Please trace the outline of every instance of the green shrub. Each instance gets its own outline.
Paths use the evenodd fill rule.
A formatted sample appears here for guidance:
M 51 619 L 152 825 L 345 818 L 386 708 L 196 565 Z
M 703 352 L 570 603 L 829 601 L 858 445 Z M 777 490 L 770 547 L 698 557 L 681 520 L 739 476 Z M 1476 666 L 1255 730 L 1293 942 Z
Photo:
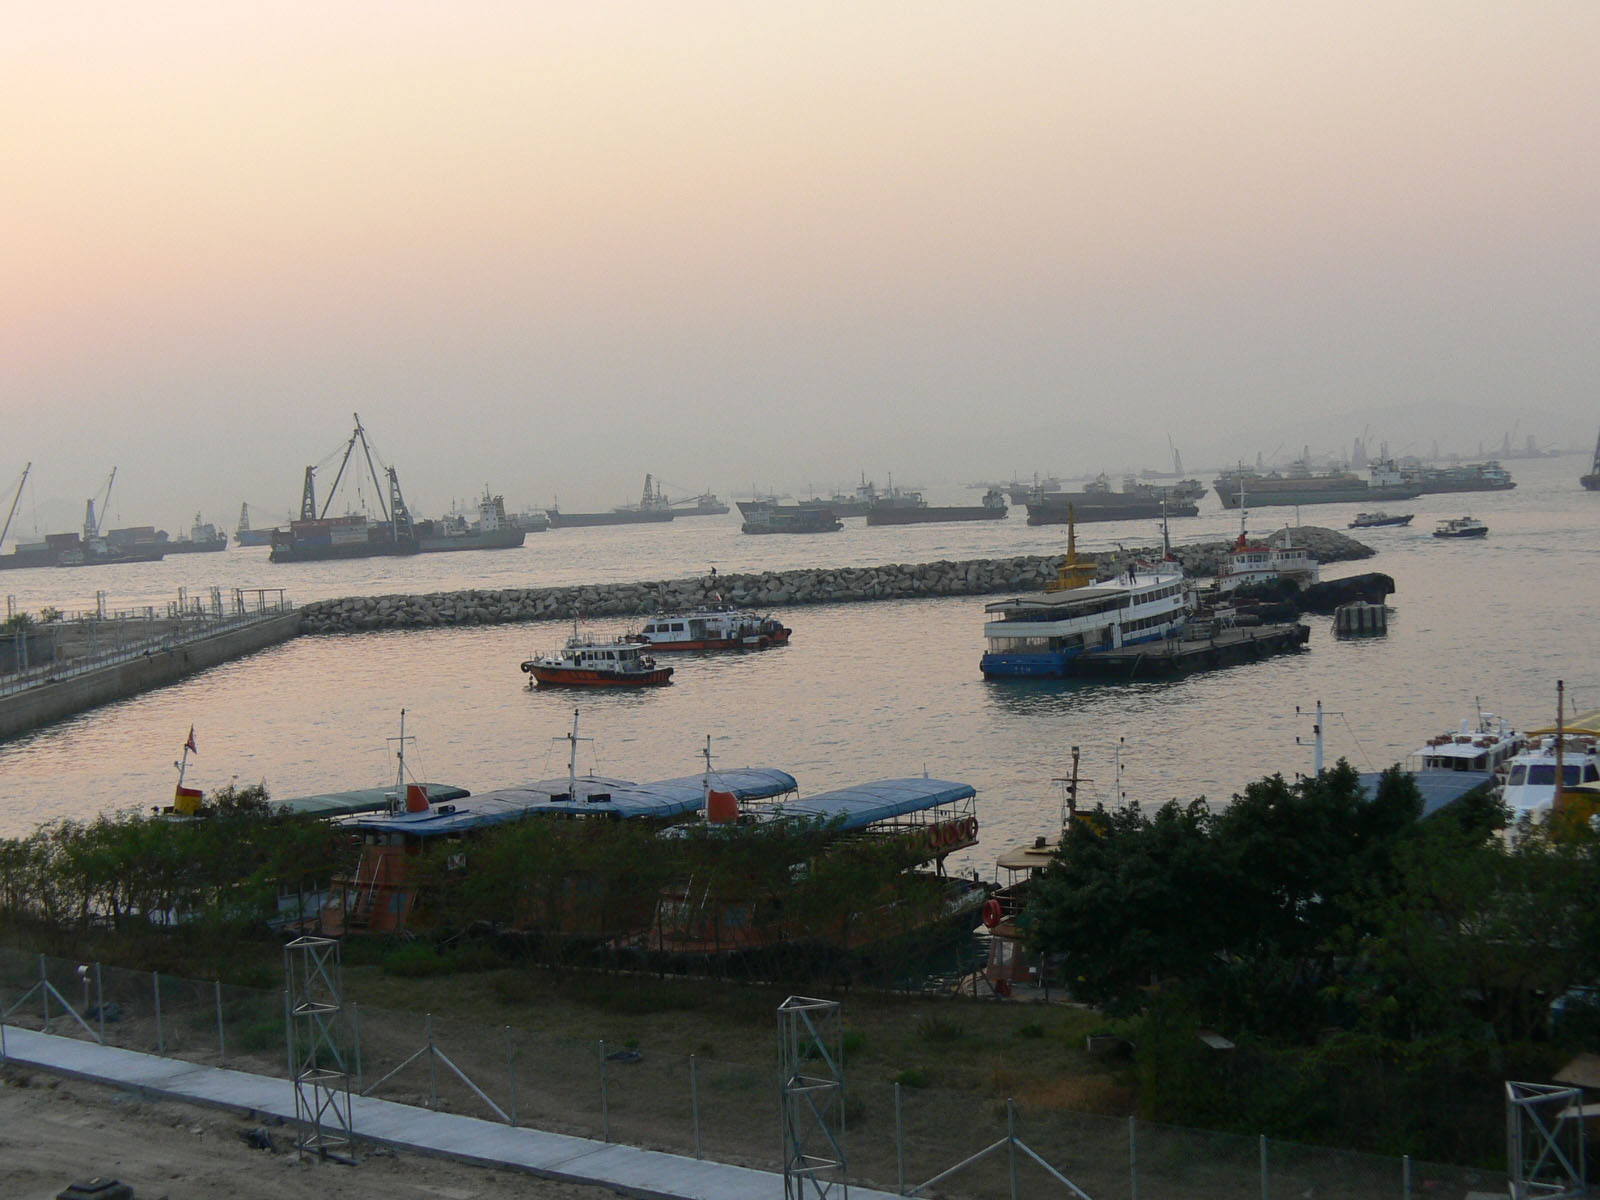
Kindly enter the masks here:
M 1044 1026 L 1037 1022 L 1028 1022 L 1019 1026 L 1013 1031 L 1015 1036 L 1020 1038 L 1035 1039 L 1043 1038 L 1045 1034 Z
M 965 1034 L 965 1028 L 960 1022 L 944 1017 L 936 1015 L 919 1018 L 915 1031 L 922 1040 L 934 1043 L 952 1043 L 961 1039 Z
M 893 1081 L 905 1087 L 918 1088 L 925 1088 L 930 1084 L 925 1072 L 919 1068 L 908 1068 L 895 1075 Z

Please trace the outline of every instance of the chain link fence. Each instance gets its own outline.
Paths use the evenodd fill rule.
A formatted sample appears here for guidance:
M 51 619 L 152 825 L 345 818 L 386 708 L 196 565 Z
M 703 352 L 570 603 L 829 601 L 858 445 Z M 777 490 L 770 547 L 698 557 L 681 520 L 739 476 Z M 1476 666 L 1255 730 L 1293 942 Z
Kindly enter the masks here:
M 902 1194 L 968 1200 L 1081 1194 L 1099 1200 L 1201 1200 L 1245 1197 L 1332 1200 L 1459 1200 L 1507 1192 L 1506 1174 L 1069 1111 L 933 1088 L 847 1078 L 843 1129 L 851 1182 Z M 571 1038 L 426 1014 L 347 1004 L 336 1034 L 350 1069 L 353 1092 L 440 1111 L 770 1170 L 781 1163 L 778 1068 L 654 1053 L 626 1043 Z M 285 993 L 0 950 L 0 1010 L 4 1024 L 283 1079 L 289 1088 Z

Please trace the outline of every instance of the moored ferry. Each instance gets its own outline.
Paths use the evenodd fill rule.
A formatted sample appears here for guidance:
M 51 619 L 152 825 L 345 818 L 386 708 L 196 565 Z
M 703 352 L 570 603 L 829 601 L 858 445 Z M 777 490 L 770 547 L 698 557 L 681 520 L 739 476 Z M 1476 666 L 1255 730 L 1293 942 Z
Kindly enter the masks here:
M 988 645 L 979 665 L 985 677 L 1065 677 L 1073 673 L 1073 663 L 1085 654 L 1169 638 L 1181 632 L 1190 614 L 1190 589 L 1180 565 L 1168 559 L 1151 566 L 1135 566 L 1113 579 L 1094 581 L 1095 566 L 1079 562 L 1069 524 L 1069 551 L 1057 577 L 1042 593 L 1011 598 L 986 605 L 985 637 Z
M 626 639 L 662 652 L 737 649 L 763 649 L 786 644 L 793 632 L 775 617 L 735 608 L 716 608 L 652 616 L 638 632 L 628 634 Z

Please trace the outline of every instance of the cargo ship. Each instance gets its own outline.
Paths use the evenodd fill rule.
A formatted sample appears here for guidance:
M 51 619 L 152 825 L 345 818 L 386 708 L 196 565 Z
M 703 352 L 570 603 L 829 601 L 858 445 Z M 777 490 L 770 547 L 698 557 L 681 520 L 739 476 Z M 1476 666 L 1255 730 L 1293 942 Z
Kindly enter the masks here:
M 507 516 L 503 496 L 490 494 L 487 489 L 478 503 L 478 519 L 470 523 L 460 513 L 454 513 L 437 521 L 427 520 L 417 523 L 415 529 L 419 553 L 518 548 L 524 545 L 527 531 Z
M 754 535 L 835 532 L 843 529 L 843 523 L 830 508 L 823 506 L 797 505 L 785 505 L 772 501 L 739 501 L 738 506 L 742 516 L 741 533 Z
M 211 523 L 201 523 L 200 514 L 196 513 L 188 538 L 165 540 L 165 551 L 170 554 L 185 553 L 215 552 L 225 550 L 228 544 L 228 534 Z M 158 540 L 164 540 L 167 536 L 163 533 L 158 535 Z
M 546 510 L 551 529 L 671 522 L 676 514 L 651 475 L 646 474 L 642 498 L 637 504 L 619 506 L 607 512 L 589 513 L 562 512 L 557 504 Z
M 241 503 L 239 522 L 234 533 L 234 544 L 241 546 L 270 546 L 275 529 L 271 528 L 258 529 L 251 526 L 248 509 L 248 503 Z
M 1112 492 L 1107 478 L 1103 474 L 1079 492 L 1033 491 L 1026 502 L 1028 525 L 1066 524 L 1073 520 L 1080 523 L 1138 519 L 1197 516 L 1200 510 L 1195 502 L 1139 492 Z
M 1370 467 L 1371 484 L 1374 488 L 1385 487 L 1415 488 L 1422 494 L 1510 490 L 1516 486 L 1509 473 L 1495 459 L 1481 463 L 1460 464 L 1444 467 L 1427 467 L 1419 465 L 1400 466 L 1391 461 L 1377 462 Z
M 315 466 L 305 468 L 300 520 L 292 521 L 287 530 L 273 530 L 269 560 L 281 563 L 417 554 L 419 547 L 414 525 L 403 498 L 394 466 L 384 468 L 385 481 L 381 484 L 364 431 L 356 413 L 354 430 L 347 444 L 334 484 L 336 490 L 358 441 L 361 445 L 381 508 L 385 491 L 389 499 L 381 521 L 370 521 L 365 514 L 349 514 L 329 519 L 326 515 L 332 493 L 318 513 L 315 495 Z
M 872 526 L 1004 519 L 1009 512 L 1004 496 L 998 489 L 991 488 L 985 494 L 981 504 L 968 506 L 930 506 L 918 492 L 894 489 L 876 498 L 867 511 L 866 524 Z
M 1264 474 L 1249 470 L 1225 472 L 1214 480 L 1215 491 L 1225 508 L 1278 506 L 1335 503 L 1365 504 L 1374 501 L 1394 501 L 1414 499 L 1423 492 L 1420 487 L 1395 480 L 1374 484 L 1350 472 L 1339 470 L 1312 473 L 1304 460 L 1298 460 L 1285 475 L 1275 471 Z

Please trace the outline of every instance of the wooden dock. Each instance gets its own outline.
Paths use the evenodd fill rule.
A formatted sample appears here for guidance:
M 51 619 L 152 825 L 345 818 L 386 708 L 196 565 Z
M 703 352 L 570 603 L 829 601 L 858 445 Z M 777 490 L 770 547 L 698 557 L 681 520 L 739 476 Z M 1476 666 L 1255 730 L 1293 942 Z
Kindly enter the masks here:
M 1146 676 L 1176 675 L 1250 662 L 1278 654 L 1302 651 L 1309 639 L 1309 627 L 1298 622 L 1204 629 L 1202 637 L 1194 637 L 1198 627 L 1192 625 L 1183 637 L 1084 654 L 1071 662 L 1076 675 L 1129 680 Z

